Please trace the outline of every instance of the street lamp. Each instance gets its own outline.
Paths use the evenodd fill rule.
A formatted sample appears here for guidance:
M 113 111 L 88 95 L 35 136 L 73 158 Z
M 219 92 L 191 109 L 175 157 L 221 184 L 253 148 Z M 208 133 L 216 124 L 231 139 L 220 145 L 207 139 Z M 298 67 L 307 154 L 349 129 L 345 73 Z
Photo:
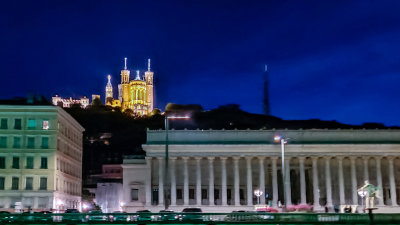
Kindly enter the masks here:
M 167 193 L 166 184 L 168 180 L 168 164 L 169 158 L 168 160 L 169 154 L 168 148 L 169 142 L 168 136 L 169 124 L 169 119 L 190 119 L 190 117 L 188 116 L 170 116 L 166 114 L 165 115 L 165 157 L 165 168 L 164 179 L 165 177 L 164 186 L 164 202 L 165 210 L 169 209 L 168 208 L 168 200 Z
M 274 142 L 279 143 L 279 141 L 281 145 L 281 149 L 282 169 L 282 177 L 283 191 L 284 201 L 283 207 L 283 211 L 286 212 L 287 204 L 286 199 L 287 201 L 286 192 L 286 181 L 285 164 L 285 157 L 284 159 L 285 153 L 285 144 L 288 142 L 286 141 L 290 138 L 284 138 L 281 136 L 277 135 L 275 136 L 274 137 Z
M 263 191 L 259 189 L 256 189 L 254 192 L 255 196 L 257 196 L 257 205 L 261 204 L 260 203 L 260 196 L 263 195 Z
M 364 197 L 369 193 L 365 190 L 360 190 L 359 189 L 358 194 L 361 198 L 362 202 L 362 206 L 363 208 L 362 207 L 363 213 L 365 209 L 364 202 Z

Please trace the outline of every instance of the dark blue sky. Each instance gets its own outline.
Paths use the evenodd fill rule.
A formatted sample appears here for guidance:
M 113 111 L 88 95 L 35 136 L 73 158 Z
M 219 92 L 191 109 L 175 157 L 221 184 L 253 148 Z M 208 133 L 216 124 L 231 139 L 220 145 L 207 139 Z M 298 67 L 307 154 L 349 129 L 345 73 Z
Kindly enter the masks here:
M 380 122 L 389 125 L 400 125 L 399 89 L 400 75 L 400 1 L 282 1 L 123 1 L 0 1 L 0 56 L 1 80 L 0 98 L 23 96 L 28 92 L 43 94 L 49 97 L 56 93 L 66 97 L 71 96 L 77 97 L 94 93 L 104 95 L 107 74 L 112 74 L 115 96 L 124 57 L 128 57 L 128 65 L 131 70 L 146 69 L 146 58 L 152 59 L 156 85 L 156 106 L 163 109 L 168 102 L 184 104 L 200 104 L 207 109 L 230 103 L 237 103 L 247 112 L 262 113 L 262 74 L 265 63 L 269 65 L 271 114 L 286 119 L 302 119 L 317 118 L 355 124 L 366 122 Z

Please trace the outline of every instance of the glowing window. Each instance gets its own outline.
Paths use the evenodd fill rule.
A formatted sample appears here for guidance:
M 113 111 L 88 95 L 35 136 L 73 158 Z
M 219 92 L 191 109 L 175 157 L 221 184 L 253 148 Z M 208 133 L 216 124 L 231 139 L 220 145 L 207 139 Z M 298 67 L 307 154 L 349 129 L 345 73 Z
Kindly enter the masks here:
M 28 129 L 32 129 L 36 128 L 36 120 L 34 119 L 28 119 Z
M 42 125 L 42 129 L 44 130 L 48 130 L 49 128 L 49 121 L 48 120 L 44 120 Z

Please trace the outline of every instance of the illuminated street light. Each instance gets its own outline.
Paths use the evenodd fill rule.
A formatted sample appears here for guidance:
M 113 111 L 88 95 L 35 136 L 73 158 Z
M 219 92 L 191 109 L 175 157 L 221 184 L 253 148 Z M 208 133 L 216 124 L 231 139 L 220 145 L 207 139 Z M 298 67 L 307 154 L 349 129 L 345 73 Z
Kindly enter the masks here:
M 165 186 L 167 185 L 168 177 L 168 164 L 169 158 L 168 160 L 169 154 L 168 148 L 169 142 L 168 136 L 169 124 L 169 119 L 190 119 L 190 116 L 168 116 L 166 113 L 165 115 L 165 138 L 165 168 L 164 179 L 165 177 L 164 186 L 164 202 L 165 210 L 169 209 L 168 208 L 168 203 L 167 190 Z
M 86 211 L 88 207 L 89 206 L 85 203 L 83 203 L 82 206 L 83 210 Z
M 255 196 L 257 196 L 257 205 L 261 204 L 260 203 L 260 196 L 263 195 L 263 191 L 259 190 L 261 189 L 256 189 L 254 192 Z
M 274 142 L 279 143 L 279 142 L 281 143 L 281 147 L 282 169 L 282 176 L 283 190 L 284 202 L 283 207 L 283 211 L 286 212 L 287 205 L 286 188 L 286 181 L 285 164 L 285 158 L 284 160 L 285 152 L 285 144 L 288 142 L 286 141 L 290 138 L 286 138 L 286 139 L 279 135 L 275 135 L 277 136 L 274 136 Z

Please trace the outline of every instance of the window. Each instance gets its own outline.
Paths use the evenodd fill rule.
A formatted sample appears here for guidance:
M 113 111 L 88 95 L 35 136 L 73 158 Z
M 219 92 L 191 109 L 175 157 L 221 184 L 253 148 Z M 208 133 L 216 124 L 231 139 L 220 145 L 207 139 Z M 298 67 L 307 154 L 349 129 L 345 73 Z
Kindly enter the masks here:
M 26 180 L 25 189 L 28 190 L 33 190 L 33 177 L 27 177 Z
M 49 138 L 47 137 L 42 137 L 42 141 L 41 148 L 46 149 L 50 148 L 49 147 L 48 145 L 49 141 Z
M 19 157 L 13 157 L 12 166 L 13 169 L 19 169 L 20 165 L 18 164 L 20 164 L 19 159 Z
M 2 118 L 1 120 L 0 129 L 8 129 L 8 122 L 7 118 Z
M 29 169 L 33 169 L 34 167 L 34 157 L 28 156 L 26 159 L 26 168 Z
M 219 192 L 220 194 L 219 189 L 214 189 L 214 198 L 215 200 L 220 199 Z
M 20 148 L 21 146 L 21 138 L 19 137 L 14 137 L 13 148 Z
M 176 195 L 177 193 L 177 199 L 182 199 L 183 197 L 182 189 L 177 189 Z
M 27 148 L 34 148 L 35 146 L 35 138 L 33 137 L 28 137 L 27 140 Z
M 40 168 L 43 169 L 47 169 L 48 167 L 47 161 L 47 157 L 42 157 L 41 160 L 41 164 Z
M 49 128 L 49 121 L 47 120 L 43 120 L 42 127 L 43 130 L 48 130 Z
M 207 199 L 208 197 L 207 192 L 208 194 L 208 190 L 206 189 L 202 189 L 202 195 L 201 193 L 202 199 Z
M 5 157 L 3 156 L 1 157 L 0 158 L 0 169 L 5 169 L 6 168 L 5 163 Z
M 5 188 L 5 177 L 0 177 L 0 190 L 4 190 Z
M 138 199 L 138 189 L 131 189 L 131 200 L 133 201 L 137 201 Z
M 22 128 L 21 123 L 21 119 L 15 119 L 14 122 L 14 129 L 21 130 L 21 126 Z
M 34 119 L 28 119 L 28 129 L 32 129 L 36 128 L 36 120 Z
M 1 137 L 0 138 L 0 148 L 6 148 L 7 146 L 7 137 L 3 137 L 5 136 Z
M 14 190 L 18 190 L 19 188 L 19 178 L 17 177 L 12 177 L 12 184 L 11 189 Z
M 40 184 L 39 189 L 42 190 L 47 190 L 47 177 L 41 177 L 40 180 Z
M 195 197 L 194 198 L 195 194 L 195 190 L 193 189 L 189 189 L 189 199 L 194 199 Z

